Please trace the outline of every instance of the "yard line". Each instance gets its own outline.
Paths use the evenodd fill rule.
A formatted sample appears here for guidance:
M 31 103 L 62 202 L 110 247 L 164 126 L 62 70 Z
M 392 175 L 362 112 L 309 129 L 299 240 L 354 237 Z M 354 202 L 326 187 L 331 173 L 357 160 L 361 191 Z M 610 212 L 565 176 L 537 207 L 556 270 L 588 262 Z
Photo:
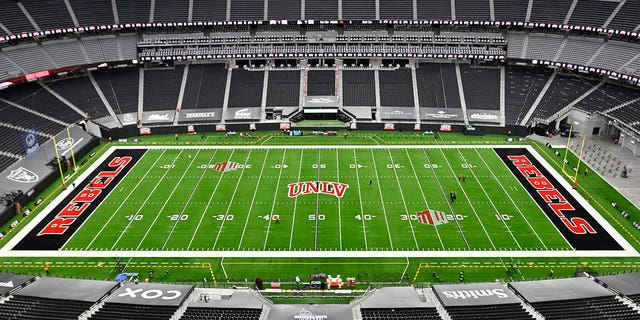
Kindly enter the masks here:
M 458 152 L 463 159 L 474 178 L 479 184 L 484 194 L 487 198 L 489 202 L 497 214 L 499 215 L 501 214 L 496 207 L 493 201 L 486 191 L 484 187 L 480 184 L 480 179 L 477 178 L 475 172 L 472 168 L 472 165 L 470 165 L 462 153 L 460 149 L 457 149 Z M 518 249 L 522 249 L 522 248 L 518 241 L 515 237 L 511 229 L 510 228 L 503 219 L 499 219 L 507 229 L 507 231 L 515 242 L 518 247 Z
M 467 249 L 471 249 L 468 241 L 464 233 L 458 220 L 451 204 L 451 203 L 445 200 L 445 201 L 450 209 L 455 222 L 462 237 L 465 242 Z M 446 193 L 443 188 L 433 166 L 434 165 L 431 165 L 431 169 L 434 176 L 442 193 L 442 194 L 446 199 Z M 422 149 L 424 155 L 427 160 L 430 164 L 434 164 L 433 163 L 427 154 L 425 149 Z
M 405 148 L 405 152 L 408 158 L 417 183 L 426 206 L 429 207 L 429 203 L 425 196 L 423 188 L 419 179 L 416 171 L 407 148 L 406 150 Z M 438 225 L 434 224 L 434 228 L 443 249 L 445 248 L 437 226 Z M 410 217 L 409 217 L 408 221 L 411 221 Z
M 145 173 L 142 178 L 138 180 L 138 181 L 131 191 L 126 197 L 113 212 L 109 219 L 107 221 L 96 234 L 85 248 L 85 249 L 89 249 L 102 232 L 106 229 L 107 225 L 109 225 L 111 221 L 116 215 L 117 212 L 125 205 L 128 200 L 134 193 L 133 191 L 136 190 L 139 185 L 144 181 L 146 177 L 149 173 L 155 166 L 162 156 L 166 153 L 166 148 L 161 154 L 154 162 Z M 67 242 L 69 242 L 73 236 L 79 233 L 82 228 L 87 223 L 85 223 L 73 234 Z M 142 162 L 142 158 L 137 161 L 136 165 Z M 103 202 L 107 201 L 108 197 L 103 200 Z M 135 167 L 128 172 L 131 173 Z M 123 178 L 121 182 L 125 179 Z
M 339 235 L 340 249 L 341 251 L 343 247 L 342 242 L 342 236 L 341 215 L 341 198 L 339 197 L 337 198 L 338 204 L 338 213 L 339 219 L 338 218 Z M 336 149 L 336 168 L 337 172 L 336 174 L 337 178 L 337 182 L 340 182 L 339 165 L 339 158 L 338 149 Z
M 276 188 L 274 193 L 274 197 L 272 202 L 272 206 L 269 220 L 265 237 L 263 249 L 267 250 L 266 249 L 270 227 L 275 207 L 276 200 L 278 193 L 283 167 L 286 156 L 286 150 L 288 149 L 284 149 L 283 154 L 280 165 L 279 174 L 278 176 Z
M 191 248 L 192 243 L 200 227 L 204 217 L 205 217 L 213 199 L 220 184 L 225 174 L 224 170 L 220 176 L 213 191 L 212 192 L 204 209 L 197 226 L 193 233 L 192 237 L 191 238 L 187 247 L 188 249 Z M 233 148 L 228 158 L 229 158 L 230 161 L 235 151 Z M 223 221 L 227 219 L 225 214 Z
M 494 250 L 496 248 L 484 225 L 480 219 L 480 218 L 471 201 L 469 201 L 469 204 L 485 234 Z M 453 176 L 455 176 L 455 173 L 444 152 L 442 149 L 439 149 L 443 156 Z M 462 191 L 465 197 L 469 200 L 469 198 L 466 193 L 459 180 L 457 180 L 461 191 Z M 455 215 L 454 213 L 454 217 L 455 219 Z
M 259 175 L 255 190 L 254 189 L 254 194 L 248 211 L 247 212 L 247 216 L 240 239 L 239 244 L 237 249 L 240 250 L 241 248 L 242 242 L 245 235 L 247 225 L 250 218 L 253 205 L 255 201 L 255 198 L 257 194 L 259 189 L 259 185 L 262 177 L 262 175 L 270 149 L 267 149 Z M 216 238 L 216 243 L 217 243 L 220 232 L 217 237 Z M 221 227 L 220 231 L 223 229 Z M 234 194 L 235 196 L 235 192 L 234 190 Z M 215 244 L 214 242 L 214 246 L 215 248 Z M 271 219 L 271 217 L 268 218 Z
M 289 250 L 291 250 L 292 246 L 292 242 L 294 229 L 295 223 L 296 213 L 298 200 L 297 196 L 294 201 L 294 206 L 292 223 L 290 235 Z M 297 181 L 297 182 L 301 182 L 300 181 L 302 166 L 302 162 L 304 153 L 304 149 L 301 150 L 301 151 L 298 176 Z
M 228 204 L 227 209 L 225 212 L 225 218 L 222 222 L 220 226 L 215 240 L 212 249 L 215 249 L 225 223 L 227 221 L 226 217 L 228 216 L 229 212 L 235 198 L 236 193 L 242 179 L 244 175 L 246 166 L 244 166 L 241 172 L 233 192 L 231 199 L 230 199 Z M 249 162 L 248 161 L 250 157 L 253 150 L 254 149 L 249 149 L 249 152 L 244 162 L 245 164 Z M 267 153 L 268 155 L 268 151 L 267 149 Z
M 314 250 L 317 250 L 318 230 L 319 216 L 319 199 L 320 193 L 316 193 L 316 199 L 315 222 L 314 243 Z M 321 159 L 320 154 L 320 149 L 318 149 L 317 176 L 317 177 L 316 181 L 320 181 L 320 167 L 321 167 L 320 163 Z
M 204 169 L 201 174 L 198 181 L 194 187 L 193 187 L 190 195 L 179 214 L 179 215 L 169 233 L 161 249 L 164 250 L 166 246 L 176 227 L 181 220 L 181 218 L 183 215 L 192 198 L 201 182 L 208 169 Z M 213 154 L 209 160 L 207 164 L 207 168 L 213 160 L 218 150 L 216 149 Z M 194 157 L 194 161 L 198 155 L 201 150 L 202 149 L 198 149 Z
M 386 209 L 384 203 L 384 198 L 383 198 L 381 189 L 379 176 L 375 159 L 375 156 L 373 152 L 373 149 L 370 149 L 370 150 L 372 157 L 375 172 L 376 176 L 376 183 L 378 187 L 380 198 L 382 203 L 381 207 L 382 207 L 384 218 L 385 216 L 385 221 L 388 235 L 390 243 L 390 247 L 392 251 L 394 248 L 391 236 Z
M 160 185 L 163 180 L 170 170 L 171 169 L 166 169 L 161 178 L 157 182 L 155 186 L 145 199 L 143 203 L 139 207 L 135 214 L 133 214 L 134 217 L 140 213 L 143 209 L 155 191 Z M 120 234 L 119 236 L 113 244 L 111 249 L 114 249 L 123 236 L 125 232 L 129 229 L 134 220 L 135 219 L 130 219 L 127 225 Z M 173 160 L 170 166 L 171 168 L 175 164 L 176 160 L 177 160 L 184 149 L 182 149 L 179 153 Z
M 193 163 L 194 162 L 196 157 L 192 157 L 192 158 L 188 166 L 183 172 L 179 180 L 175 185 L 172 190 L 169 196 L 160 209 L 156 215 L 156 216 L 147 230 L 140 241 L 136 248 L 136 250 L 138 250 L 144 241 L 162 213 L 164 209 L 169 202 L 175 192 L 189 170 L 189 168 Z M 180 153 L 179 156 L 182 152 L 182 149 Z
M 364 240 L 365 244 L 365 250 L 368 250 L 368 246 L 366 234 L 366 226 L 364 217 L 364 213 L 361 190 L 359 173 L 358 168 L 359 162 L 358 164 L 357 158 L 356 151 L 357 150 L 353 149 L 354 155 L 355 165 L 356 175 L 356 179 L 358 187 L 359 202 L 361 214 Z
M 392 165 L 395 176 L 399 189 L 400 194 L 403 201 L 402 201 L 405 211 L 407 215 L 410 227 L 416 248 L 416 249 L 420 249 L 411 220 L 409 211 L 405 201 L 404 193 L 402 189 L 395 165 L 390 149 L 387 149 Z M 372 154 L 373 156 L 373 149 L 371 149 Z
M 496 176 L 491 168 L 486 162 L 482 156 L 477 149 L 474 149 L 476 153 L 480 158 L 484 164 L 489 170 L 494 179 L 498 184 L 513 205 L 529 227 L 543 246 L 546 251 L 547 247 L 541 238 L 529 222 L 525 214 L 521 211 L 519 207 L 512 198 L 509 193 L 504 187 L 500 180 Z

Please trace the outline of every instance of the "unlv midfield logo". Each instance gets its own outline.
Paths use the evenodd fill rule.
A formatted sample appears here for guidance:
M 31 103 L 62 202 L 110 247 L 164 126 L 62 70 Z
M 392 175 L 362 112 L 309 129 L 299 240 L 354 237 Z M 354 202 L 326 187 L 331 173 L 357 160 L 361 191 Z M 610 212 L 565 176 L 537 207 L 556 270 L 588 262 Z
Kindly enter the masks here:
M 38 181 L 39 179 L 38 175 L 31 171 L 23 167 L 19 167 L 19 168 L 11 171 L 10 173 L 7 177 L 7 179 L 17 182 L 22 183 L 33 183 Z
M 323 181 L 311 181 L 309 182 L 300 182 L 288 184 L 288 196 L 291 198 L 297 197 L 301 195 L 311 194 L 315 193 L 332 195 L 341 198 L 349 187 L 349 185 L 344 183 Z

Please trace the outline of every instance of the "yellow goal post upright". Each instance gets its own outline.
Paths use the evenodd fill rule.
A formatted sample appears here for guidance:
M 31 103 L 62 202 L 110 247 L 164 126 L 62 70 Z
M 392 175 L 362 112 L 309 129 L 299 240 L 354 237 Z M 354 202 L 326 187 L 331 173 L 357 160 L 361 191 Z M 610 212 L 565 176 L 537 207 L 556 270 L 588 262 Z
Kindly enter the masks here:
M 56 157 L 57 162 L 60 173 L 61 181 L 63 190 L 66 190 L 66 183 L 64 174 L 62 168 L 61 160 L 60 159 L 60 155 L 57 146 L 56 136 L 54 134 L 53 136 L 53 147 L 55 151 Z
M 580 171 L 580 167 L 582 160 L 583 153 L 586 136 L 583 137 L 579 151 L 578 158 L 578 162 L 575 168 L 575 173 L 570 173 L 565 170 L 566 164 L 568 163 L 567 158 L 569 151 L 572 134 L 573 125 L 570 125 L 569 132 L 567 142 L 565 149 L 565 153 L 562 166 L 562 173 L 569 178 L 570 181 L 574 183 L 574 187 L 577 182 L 578 172 Z
M 69 127 L 66 128 L 67 136 L 70 145 L 69 148 L 70 152 L 71 152 L 73 168 L 73 172 L 76 172 L 77 170 L 76 164 L 75 155 L 74 151 L 73 146 L 74 145 L 73 140 L 71 137 Z

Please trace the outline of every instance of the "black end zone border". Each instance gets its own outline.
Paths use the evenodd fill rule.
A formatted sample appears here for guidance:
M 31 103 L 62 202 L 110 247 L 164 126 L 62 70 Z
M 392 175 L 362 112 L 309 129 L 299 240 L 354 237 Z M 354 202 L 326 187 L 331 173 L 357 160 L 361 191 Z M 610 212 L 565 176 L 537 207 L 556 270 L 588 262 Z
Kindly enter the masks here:
M 575 250 L 624 250 L 621 246 L 594 218 L 550 173 L 526 148 L 494 148 L 494 150 L 523 186 L 543 211 L 564 237 Z M 524 166 L 517 166 L 510 157 L 520 157 L 525 156 L 531 164 L 529 167 L 533 167 L 546 178 L 549 182 L 574 210 L 567 210 L 563 209 L 561 213 L 564 217 L 558 216 L 546 200 L 550 199 L 549 194 L 545 199 L 529 181 L 528 178 L 538 177 L 535 173 L 527 177 L 518 168 Z M 585 232 L 581 234 L 573 232 L 566 223 L 575 224 L 576 221 L 584 221 L 590 226 L 595 233 Z M 558 206 L 561 202 L 557 199 L 551 202 Z M 574 229 L 588 229 L 578 224 Z
M 14 250 L 57 250 L 61 248 L 81 226 L 99 205 L 111 192 L 142 157 L 148 149 L 116 149 L 86 178 L 80 182 L 75 183 L 76 185 L 73 191 L 68 195 L 39 223 L 12 249 Z M 112 164 L 125 157 L 131 157 L 127 164 L 121 167 L 121 169 L 105 187 L 96 189 L 103 190 L 91 200 L 78 216 L 68 220 L 70 222 L 62 234 L 39 234 L 46 227 L 55 221 L 58 214 L 64 210 L 67 205 L 74 204 L 74 208 L 80 208 L 79 204 L 72 201 L 83 192 L 89 190 L 93 190 L 92 186 L 96 186 L 99 182 L 93 179 L 100 179 L 100 173 L 109 172 L 113 172 L 116 167 Z

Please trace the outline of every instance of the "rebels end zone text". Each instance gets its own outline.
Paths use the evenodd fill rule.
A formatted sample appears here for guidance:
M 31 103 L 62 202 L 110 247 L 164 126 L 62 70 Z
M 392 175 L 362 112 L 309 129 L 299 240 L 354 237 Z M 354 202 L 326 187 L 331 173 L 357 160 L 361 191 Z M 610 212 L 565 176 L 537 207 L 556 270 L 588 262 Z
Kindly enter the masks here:
M 111 184 L 113 180 L 133 159 L 129 156 L 123 157 L 116 157 L 111 160 L 108 165 L 109 168 L 115 168 L 115 170 L 109 171 L 100 171 L 83 190 L 79 193 L 57 214 L 55 218 L 38 233 L 38 236 L 47 235 L 60 235 L 65 233 L 71 224 L 73 224 L 79 216 L 83 214 L 87 208 L 102 192 L 105 188 Z
M 622 248 L 611 236 L 571 194 L 565 189 L 561 185 L 530 153 L 526 148 L 494 148 L 495 151 L 520 182 L 534 200 L 573 248 L 577 250 L 621 250 Z M 524 214 L 534 214 L 525 211 Z
M 15 246 L 12 250 L 56 250 L 62 247 L 87 219 L 90 215 L 132 168 L 145 153 L 147 149 L 117 149 L 89 175 L 81 181 L 76 182 L 78 188 L 69 194 Z

